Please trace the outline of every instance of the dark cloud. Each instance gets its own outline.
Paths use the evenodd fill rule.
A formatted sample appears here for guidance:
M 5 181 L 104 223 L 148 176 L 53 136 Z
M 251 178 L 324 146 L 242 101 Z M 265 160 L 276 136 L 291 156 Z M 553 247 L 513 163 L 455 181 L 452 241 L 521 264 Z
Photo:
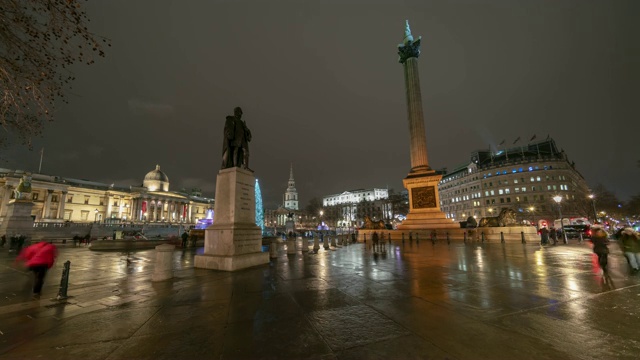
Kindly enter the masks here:
M 260 181 L 266 205 L 278 205 L 286 188 L 292 162 L 302 205 L 311 198 L 357 188 L 384 187 L 399 189 L 409 169 L 409 139 L 402 67 L 397 61 L 396 45 L 402 41 L 405 19 L 410 19 L 412 32 L 423 37 L 419 63 L 430 165 L 435 168 L 454 168 L 468 161 L 471 151 L 521 139 L 553 137 L 592 186 L 600 182 L 624 199 L 638 192 L 639 167 L 637 85 L 640 81 L 638 45 L 640 2 L 634 1 L 396 1 L 285 2 L 231 1 L 188 2 L 115 0 L 87 3 L 92 30 L 113 40 L 106 58 L 89 67 L 78 67 L 70 104 L 59 106 L 55 121 L 36 142 L 34 153 L 11 148 L 8 167 L 38 169 L 39 147 L 46 147 L 43 172 L 64 176 L 94 179 L 141 179 L 159 163 L 170 178 L 172 189 L 195 186 L 212 196 L 220 163 L 223 120 L 239 105 L 254 136 L 251 146 L 251 165 Z

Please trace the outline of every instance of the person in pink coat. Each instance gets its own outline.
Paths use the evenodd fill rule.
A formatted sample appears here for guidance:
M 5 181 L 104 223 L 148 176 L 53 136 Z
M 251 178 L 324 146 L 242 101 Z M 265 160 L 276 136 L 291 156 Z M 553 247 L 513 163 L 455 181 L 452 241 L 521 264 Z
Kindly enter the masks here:
M 20 254 L 15 261 L 24 261 L 28 269 L 34 273 L 35 279 L 33 290 L 33 294 L 35 297 L 39 297 L 44 283 L 44 279 L 48 270 L 52 267 L 57 256 L 57 248 L 52 244 L 43 241 L 25 248 Z

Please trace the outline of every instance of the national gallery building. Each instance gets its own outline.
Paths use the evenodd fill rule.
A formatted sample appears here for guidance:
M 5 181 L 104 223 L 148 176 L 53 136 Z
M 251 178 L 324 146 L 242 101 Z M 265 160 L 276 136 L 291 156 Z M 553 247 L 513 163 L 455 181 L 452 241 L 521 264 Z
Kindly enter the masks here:
M 469 162 L 450 172 L 444 174 L 438 186 L 440 195 L 441 208 L 447 217 L 459 222 L 464 221 L 470 216 L 474 216 L 478 221 L 483 217 L 495 216 L 503 209 L 513 209 L 518 213 L 521 220 L 537 221 L 541 219 L 551 220 L 557 218 L 558 204 L 552 199 L 560 194 L 563 216 L 580 216 L 575 207 L 567 206 L 586 199 L 589 194 L 588 186 L 584 178 L 576 169 L 574 163 L 570 162 L 563 150 L 559 151 L 553 138 L 547 140 L 494 152 L 480 150 L 472 153 Z
M 36 222 L 63 223 L 67 221 L 74 222 L 132 223 L 178 223 L 195 224 L 198 220 L 206 218 L 207 209 L 213 209 L 214 199 L 202 197 L 199 190 L 194 190 L 190 193 L 169 191 L 169 177 L 157 167 L 146 174 L 141 186 L 120 186 L 70 178 L 40 174 L 31 174 L 32 200 L 34 204 L 32 214 Z M 14 198 L 14 192 L 25 172 L 20 170 L 0 169 L 0 222 L 7 216 L 7 204 Z

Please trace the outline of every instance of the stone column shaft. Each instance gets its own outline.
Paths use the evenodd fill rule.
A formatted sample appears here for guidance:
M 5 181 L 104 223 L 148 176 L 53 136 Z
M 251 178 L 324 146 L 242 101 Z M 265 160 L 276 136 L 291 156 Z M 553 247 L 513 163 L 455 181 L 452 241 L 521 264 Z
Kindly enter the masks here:
M 9 185 L 5 185 L 4 188 L 4 192 L 2 197 L 2 201 L 0 205 L 0 216 L 4 217 L 5 215 L 6 217 L 7 210 L 7 206 L 9 202 L 11 193 L 13 190 L 13 186 Z
M 67 192 L 62 190 L 60 200 L 58 207 L 57 215 L 57 219 L 64 219 L 65 209 L 66 200 Z
M 46 190 L 46 199 L 43 207 L 42 218 L 46 219 L 50 218 L 51 202 L 52 198 L 53 190 Z
M 421 96 L 417 58 L 413 57 L 408 59 L 404 64 L 404 70 L 406 87 L 408 119 L 409 121 L 411 162 L 412 172 L 419 171 L 430 170 L 428 163 L 423 110 Z

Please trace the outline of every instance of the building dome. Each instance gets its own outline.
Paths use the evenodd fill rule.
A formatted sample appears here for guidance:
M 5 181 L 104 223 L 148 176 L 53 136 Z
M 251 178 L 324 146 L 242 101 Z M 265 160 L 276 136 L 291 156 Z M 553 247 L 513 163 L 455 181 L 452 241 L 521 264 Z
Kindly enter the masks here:
M 149 191 L 169 191 L 169 181 L 168 177 L 165 173 L 160 170 L 160 166 L 156 164 L 156 169 L 151 171 L 147 173 L 144 179 L 143 184 L 144 187 L 148 188 Z

